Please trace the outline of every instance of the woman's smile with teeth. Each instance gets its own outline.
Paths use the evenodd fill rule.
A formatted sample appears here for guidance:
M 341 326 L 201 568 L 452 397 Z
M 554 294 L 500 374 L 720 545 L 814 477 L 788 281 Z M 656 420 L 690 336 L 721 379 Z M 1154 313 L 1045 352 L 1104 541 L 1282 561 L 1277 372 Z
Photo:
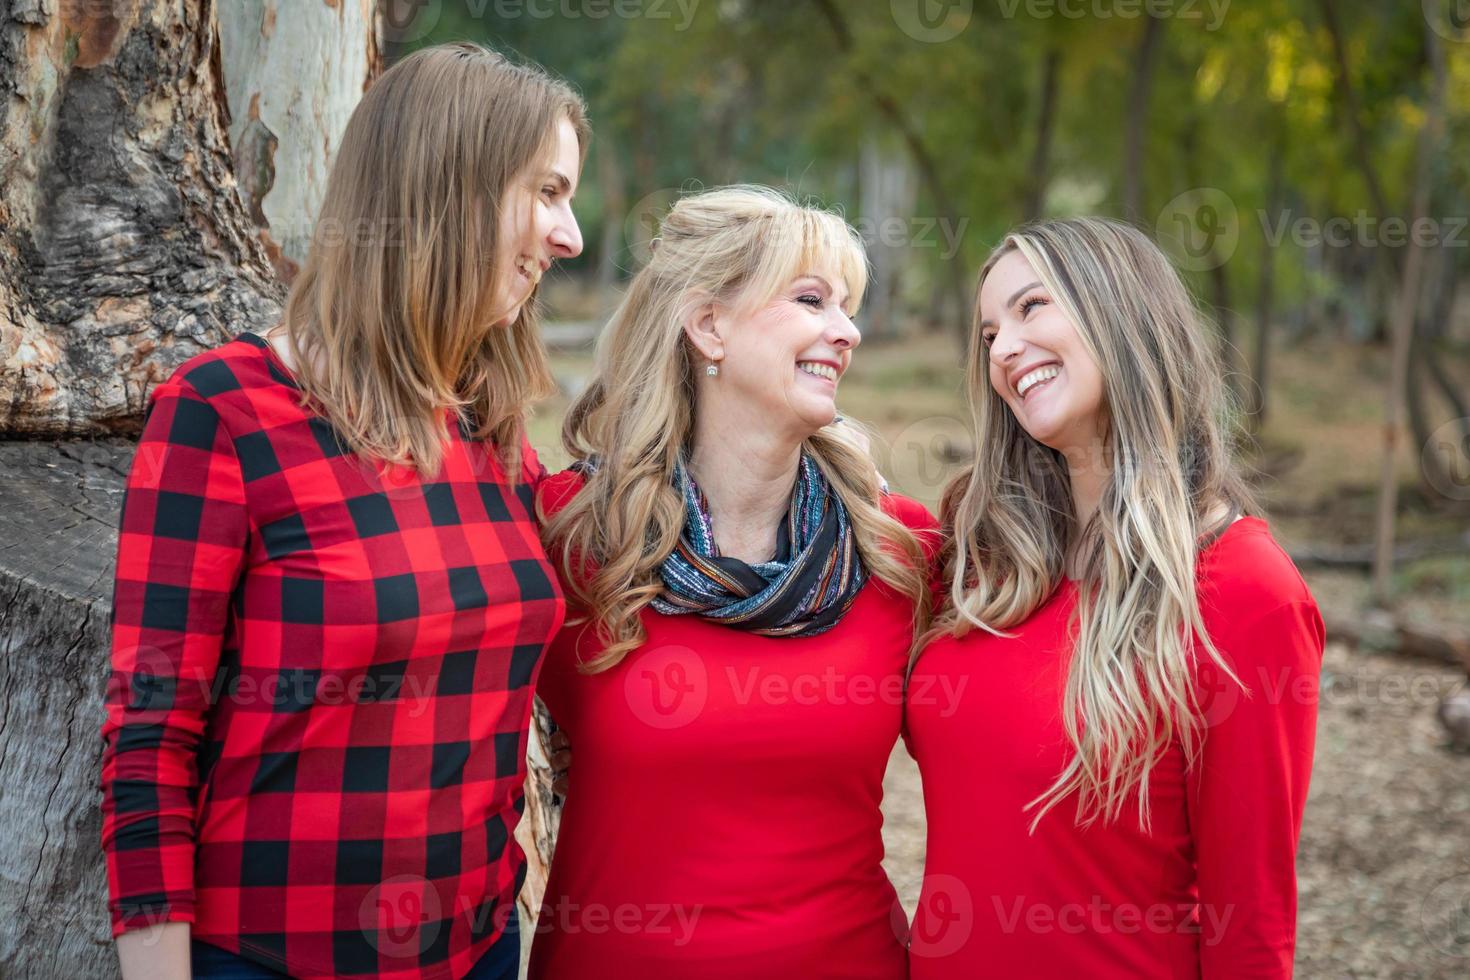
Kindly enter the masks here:
M 817 362 L 804 361 L 798 362 L 797 367 L 804 372 L 833 382 L 837 381 L 837 370 L 830 365 Z
M 1027 373 L 1017 382 L 1016 389 L 1018 394 L 1024 398 L 1030 390 L 1057 377 L 1060 372 L 1060 367 L 1056 365 L 1045 365 Z

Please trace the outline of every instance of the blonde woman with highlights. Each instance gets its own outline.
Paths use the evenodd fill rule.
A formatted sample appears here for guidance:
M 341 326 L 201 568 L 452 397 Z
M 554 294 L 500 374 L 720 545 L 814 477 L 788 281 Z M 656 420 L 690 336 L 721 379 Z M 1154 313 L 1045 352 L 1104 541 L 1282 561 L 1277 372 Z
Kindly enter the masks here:
M 544 473 L 523 432 L 530 402 L 553 387 L 535 319 L 535 287 L 549 266 L 582 250 L 571 206 L 589 137 L 581 98 L 546 72 L 465 42 L 423 49 L 396 63 L 369 88 L 348 123 L 332 168 L 312 247 L 277 325 L 262 336 L 249 331 L 188 361 L 153 391 L 121 518 L 102 770 L 104 829 L 114 929 L 124 978 L 334 976 L 515 978 L 521 956 L 515 906 L 526 863 L 513 835 L 524 804 L 525 744 L 535 667 L 565 616 L 565 602 L 540 541 L 531 498 Z
M 927 874 L 910 950 L 912 977 L 929 979 L 989 975 L 1047 977 L 1285 977 L 1291 974 L 1295 923 L 1294 858 L 1310 772 L 1323 632 L 1318 609 L 1302 580 L 1259 516 L 1231 454 L 1231 417 L 1214 340 L 1174 267 L 1146 235 L 1120 222 L 1082 217 L 1028 224 L 1009 235 L 981 270 L 967 372 L 978 458 L 948 486 L 943 504 L 943 603 L 910 684 L 968 679 L 969 698 L 948 716 L 911 703 L 908 732 L 923 775 L 929 828 Z M 963 938 L 939 911 L 962 897 L 974 915 Z M 1074 920 L 1075 929 L 1037 928 L 1038 908 L 1054 924 Z
M 647 266 L 638 272 L 599 342 L 594 377 L 565 420 L 564 443 L 578 463 L 541 489 L 548 550 L 560 565 L 570 600 L 569 624 L 554 643 L 537 687 L 578 754 L 530 966 L 532 977 L 746 978 L 752 975 L 899 978 L 905 974 L 903 947 L 891 923 L 896 895 L 881 869 L 881 783 L 901 722 L 903 669 L 928 602 L 927 561 L 938 542 L 922 505 L 885 491 L 856 423 L 838 419 L 835 395 L 861 338 L 852 321 L 866 282 L 861 242 L 839 217 L 766 188 L 743 186 L 686 196 L 664 218 Z M 591 929 L 582 914 L 603 907 L 638 910 L 638 922 L 625 929 Z

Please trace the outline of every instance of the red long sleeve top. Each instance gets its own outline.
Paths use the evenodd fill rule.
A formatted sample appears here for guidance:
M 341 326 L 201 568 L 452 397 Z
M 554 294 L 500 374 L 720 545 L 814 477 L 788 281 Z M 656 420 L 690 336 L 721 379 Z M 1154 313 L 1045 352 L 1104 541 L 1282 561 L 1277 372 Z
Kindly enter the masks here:
M 1250 980 L 1291 976 L 1296 920 L 1295 858 L 1312 760 L 1324 626 L 1309 591 L 1261 519 L 1241 518 L 1203 551 L 1198 567 L 1201 608 L 1208 633 L 1250 694 L 1208 663 L 1197 668 L 1205 722 L 1202 755 L 1190 770 L 1176 745 L 1150 777 L 1151 830 L 1140 829 L 1135 803 L 1116 822 L 1077 829 L 1075 794 L 1044 816 L 1033 835 L 1025 805 L 1046 791 L 1071 754 L 1062 723 L 1063 690 L 1072 646 L 1067 630 L 1077 593 L 1068 581 L 1007 639 L 978 631 L 933 642 L 921 655 L 909 686 L 908 735 L 923 778 L 928 828 L 926 874 L 912 930 L 910 965 L 913 980 L 970 980 L 982 977 Z
M 870 578 L 840 623 L 825 633 L 803 638 L 767 638 L 689 617 L 643 612 L 647 642 L 604 673 L 580 674 L 576 664 L 600 651 L 590 626 L 566 627 L 553 642 L 536 685 L 556 721 L 568 732 L 576 758 L 530 964 L 532 979 L 747 980 L 752 977 L 900 980 L 905 976 L 904 917 L 882 866 L 882 779 L 901 726 L 902 677 L 912 636 L 911 603 Z M 564 506 L 584 483 L 577 473 L 550 476 L 541 490 L 549 514 Z M 914 529 L 933 528 L 934 520 L 920 504 L 894 495 L 885 501 L 887 511 Z
M 433 479 L 367 462 L 346 450 L 325 420 L 298 407 L 299 390 L 265 339 L 248 333 L 188 361 L 152 392 L 144 430 L 126 485 L 118 542 L 102 767 L 103 827 L 114 933 L 162 922 L 191 922 L 193 936 L 295 977 L 376 976 L 400 980 L 460 977 L 500 934 L 525 872 L 524 856 L 512 836 L 523 804 L 524 755 L 533 673 L 565 613 L 562 593 L 542 549 L 532 511 L 532 482 L 544 473 L 526 444 L 522 480 L 512 486 L 492 449 L 446 416 L 447 457 Z

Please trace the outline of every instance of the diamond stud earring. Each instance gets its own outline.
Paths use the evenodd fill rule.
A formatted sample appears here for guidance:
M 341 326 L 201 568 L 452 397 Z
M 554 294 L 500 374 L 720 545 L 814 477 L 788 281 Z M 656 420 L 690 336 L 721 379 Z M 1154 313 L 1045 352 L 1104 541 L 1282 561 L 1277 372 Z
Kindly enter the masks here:
M 719 372 L 718 364 L 711 362 L 707 367 L 706 372 L 707 376 L 717 376 Z

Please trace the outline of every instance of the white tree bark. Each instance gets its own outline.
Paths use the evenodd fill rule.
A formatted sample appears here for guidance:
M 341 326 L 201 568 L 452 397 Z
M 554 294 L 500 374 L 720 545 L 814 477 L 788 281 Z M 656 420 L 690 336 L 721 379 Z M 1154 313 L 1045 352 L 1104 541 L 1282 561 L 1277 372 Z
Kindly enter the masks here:
M 363 90 L 364 80 L 376 76 L 380 66 L 376 5 L 370 0 L 339 0 L 333 3 L 295 0 L 231 0 L 219 8 L 223 76 L 230 113 L 229 133 L 239 190 L 278 275 L 290 282 L 308 251 L 313 220 L 320 208 L 338 139 Z

